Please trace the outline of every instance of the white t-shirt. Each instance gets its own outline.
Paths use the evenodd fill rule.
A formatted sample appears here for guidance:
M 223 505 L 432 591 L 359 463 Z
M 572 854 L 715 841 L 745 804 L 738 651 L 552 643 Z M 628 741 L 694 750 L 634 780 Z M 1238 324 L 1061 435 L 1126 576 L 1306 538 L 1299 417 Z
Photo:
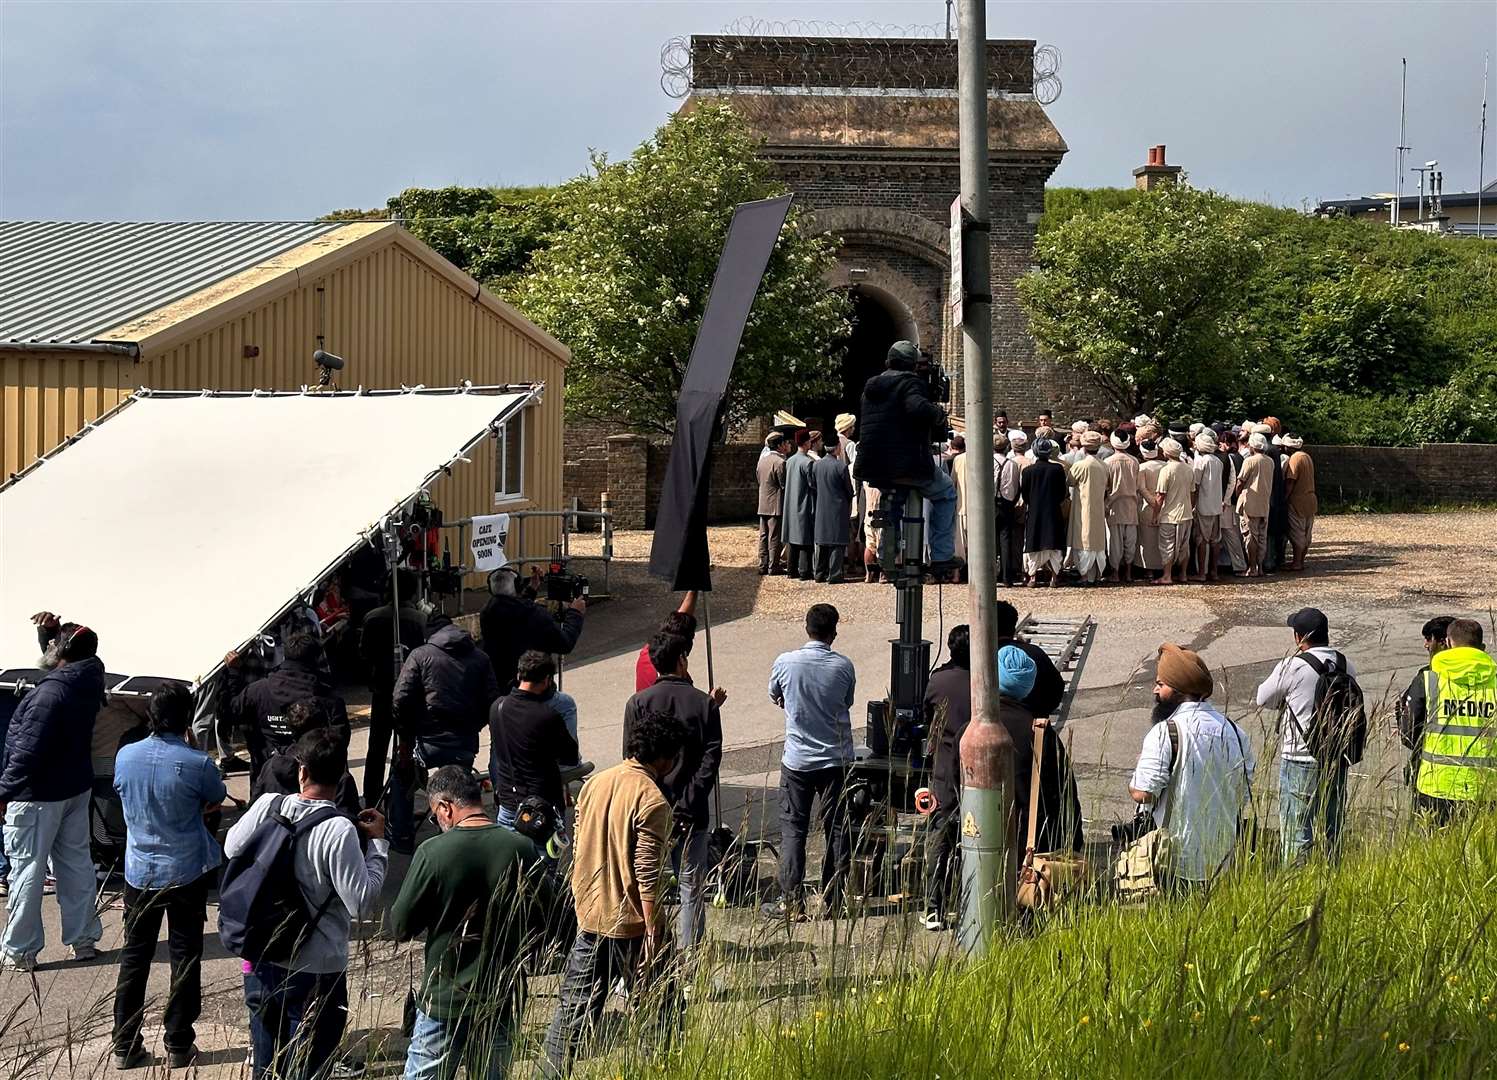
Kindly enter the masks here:
M 1297 659 L 1297 654 L 1281 661 L 1257 690 L 1256 701 L 1260 707 L 1280 712 L 1282 729 L 1281 752 L 1285 758 L 1303 761 L 1314 761 L 1299 730 L 1314 711 L 1314 698 L 1319 676 L 1308 663 Z M 1328 666 L 1333 666 L 1337 650 L 1329 647 L 1314 647 L 1307 650 Z M 1355 679 L 1356 671 L 1350 659 L 1346 657 L 1346 672 Z M 1300 721 L 1297 725 L 1289 716 L 1289 711 Z
M 1240 817 L 1247 800 L 1256 759 L 1249 736 L 1207 702 L 1185 702 L 1173 714 L 1180 740 L 1176 779 L 1170 789 L 1171 749 L 1167 722 L 1156 723 L 1146 737 L 1129 786 L 1155 795 L 1152 811 L 1156 824 L 1163 827 L 1170 799 L 1177 801 L 1168 826 L 1174 842 L 1175 873 L 1181 878 L 1196 882 L 1209 880 L 1224 863 L 1237 838 Z

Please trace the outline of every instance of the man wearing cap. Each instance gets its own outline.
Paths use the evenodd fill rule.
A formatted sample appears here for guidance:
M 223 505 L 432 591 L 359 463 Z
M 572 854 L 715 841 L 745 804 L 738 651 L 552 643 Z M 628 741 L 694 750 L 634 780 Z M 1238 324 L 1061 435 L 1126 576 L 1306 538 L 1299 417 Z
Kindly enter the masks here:
M 1184 580 L 1190 553 L 1191 522 L 1193 515 L 1193 499 L 1196 477 L 1189 465 L 1182 461 L 1182 446 L 1173 438 L 1166 438 L 1159 446 L 1166 463 L 1156 478 L 1153 500 L 1157 515 L 1160 558 L 1163 572 L 1155 584 L 1168 585 Z
M 96 879 L 90 851 L 90 802 L 94 773 L 90 749 L 95 720 L 105 701 L 105 667 L 97 656 L 98 638 L 92 629 L 41 613 L 33 618 L 47 647 L 42 665 L 48 671 L 17 705 L 7 732 L 5 760 L 0 775 L 0 817 L 4 822 L 4 848 L 10 864 L 7 919 L 0 940 L 0 969 L 32 972 L 46 940 L 41 907 L 49 864 L 56 879 L 56 894 L 61 913 L 61 937 L 73 961 L 94 960 L 103 929 L 95 907 Z
M 1106 512 L 1108 532 L 1108 579 L 1112 582 L 1131 582 L 1133 563 L 1138 551 L 1139 499 L 1139 463 L 1132 453 L 1131 431 L 1120 424 L 1109 439 L 1115 451 L 1105 464 L 1109 474 L 1106 491 Z
M 783 573 L 783 546 L 781 540 L 781 531 L 786 473 L 786 453 L 788 441 L 781 432 L 772 432 L 766 437 L 765 446 L 769 453 L 759 459 L 757 466 L 759 537 L 759 576 Z
M 1225 495 L 1222 463 L 1217 455 L 1218 441 L 1214 432 L 1204 427 L 1195 435 L 1196 457 L 1192 463 L 1196 488 L 1196 507 L 1194 525 L 1197 571 L 1194 581 L 1216 581 L 1218 576 L 1217 563 L 1220 551 L 1221 510 Z
M 851 529 L 851 512 L 853 493 L 852 480 L 839 443 L 833 442 L 826 446 L 824 456 L 812 466 L 816 497 L 814 516 L 814 535 L 816 547 L 815 581 L 839 584 L 844 581 L 844 568 Z
M 885 371 L 867 381 L 862 398 L 862 433 L 854 477 L 881 489 L 886 509 L 902 488 L 925 498 L 929 524 L 927 540 L 932 562 L 930 569 L 938 577 L 948 575 L 961 566 L 955 557 L 956 490 L 950 478 L 933 462 L 929 448 L 933 437 L 946 428 L 946 411 L 929 397 L 926 381 L 914 372 L 921 356 L 917 347 L 909 341 L 896 341 L 889 350 Z M 881 560 L 886 571 L 893 570 L 900 530 L 884 529 Z
M 1256 759 L 1250 737 L 1209 702 L 1214 680 L 1198 653 L 1170 644 L 1160 646 L 1154 690 L 1153 726 L 1147 735 L 1128 787 L 1134 802 L 1150 808 L 1155 826 L 1167 829 L 1172 839 L 1171 885 L 1187 890 L 1209 882 L 1227 865 L 1238 837 L 1240 817 L 1248 799 Z
M 1268 443 L 1266 438 L 1261 432 L 1254 432 L 1248 436 L 1248 452 L 1239 470 L 1236 491 L 1236 509 L 1241 518 L 1248 577 L 1263 577 L 1267 538 L 1267 521 L 1269 513 L 1273 478 L 1273 463 L 1265 455 Z
M 1069 482 L 1075 489 L 1071 512 L 1074 542 L 1074 561 L 1083 584 L 1092 585 L 1099 582 L 1106 565 L 1107 551 L 1106 495 L 1110 475 L 1107 467 L 1096 456 L 1103 440 L 1100 432 L 1087 430 L 1080 437 L 1080 458 L 1068 466 Z
M 1288 517 L 1287 524 L 1288 538 L 1294 557 L 1287 569 L 1296 572 L 1303 571 L 1306 556 L 1312 539 L 1313 525 L 1318 509 L 1313 459 L 1303 449 L 1303 439 L 1292 433 L 1287 433 L 1281 438 L 1282 446 L 1287 453 L 1283 467 Z
M 1355 669 L 1344 655 L 1328 646 L 1328 620 L 1320 609 L 1306 607 L 1289 615 L 1285 623 L 1292 630 L 1295 652 L 1279 663 L 1257 690 L 1257 705 L 1279 712 L 1282 729 L 1279 786 L 1281 851 L 1285 863 L 1303 860 L 1314 846 L 1316 831 L 1323 832 L 1326 853 L 1333 858 L 1338 855 L 1347 799 L 1346 783 L 1349 766 L 1344 760 L 1328 770 L 1310 753 L 1308 733 L 1315 720 L 1316 690 L 1323 670 L 1340 670 L 1355 678 Z
M 1037 586 L 1039 572 L 1049 570 L 1051 587 L 1060 587 L 1060 575 L 1066 542 L 1066 525 L 1064 508 L 1068 494 L 1068 474 L 1064 467 L 1050 460 L 1057 444 L 1047 438 L 1036 439 L 1034 447 L 1035 463 L 1023 471 L 1020 482 L 1021 497 L 1026 508 L 1024 565 L 1027 586 Z
M 782 535 L 788 550 L 787 576 L 792 579 L 810 580 L 814 575 L 813 552 L 815 540 L 815 491 L 814 461 L 810 456 L 811 432 L 801 431 L 795 435 L 795 452 L 787 459 L 783 497 Z

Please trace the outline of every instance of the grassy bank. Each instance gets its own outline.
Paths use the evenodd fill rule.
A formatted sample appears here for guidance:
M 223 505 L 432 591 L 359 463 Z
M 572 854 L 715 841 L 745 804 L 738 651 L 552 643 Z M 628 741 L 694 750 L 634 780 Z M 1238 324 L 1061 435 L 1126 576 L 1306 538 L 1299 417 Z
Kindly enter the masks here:
M 714 971 L 715 990 L 702 981 L 685 1038 L 663 1055 L 632 1048 L 595 1063 L 600 1075 L 664 1075 L 752 1080 L 1001 1076 L 1178 1077 L 1477 1077 L 1497 1071 L 1497 933 L 1497 813 L 1432 835 L 1409 826 L 1392 839 L 1365 842 L 1335 868 L 1322 863 L 1283 873 L 1249 861 L 1211 893 L 1137 909 L 1090 907 L 1073 910 L 1008 940 L 977 965 L 929 951 L 934 937 L 898 919 L 872 944 L 847 939 L 808 957 L 781 931 Z

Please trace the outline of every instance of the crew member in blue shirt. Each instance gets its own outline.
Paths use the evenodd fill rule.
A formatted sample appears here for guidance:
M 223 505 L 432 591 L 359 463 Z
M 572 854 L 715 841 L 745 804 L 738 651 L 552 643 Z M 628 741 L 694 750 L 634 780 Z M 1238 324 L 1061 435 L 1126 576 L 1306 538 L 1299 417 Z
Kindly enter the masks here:
M 167 919 L 171 975 L 166 995 L 164 1043 L 170 1069 L 186 1069 L 196 1055 L 194 1024 L 201 1013 L 200 972 L 208 889 L 221 861 L 221 849 L 203 821 L 205 813 L 218 808 L 227 795 L 222 776 L 210 756 L 189 746 L 184 739 L 194 716 L 193 696 L 184 684 L 168 683 L 154 693 L 150 706 L 150 737 L 120 749 L 113 782 L 121 797 L 126 825 L 124 944 L 120 959 L 114 1009 L 113 1047 L 117 1069 L 141 1068 L 154 1060 L 141 1039 L 144 999 L 163 916 Z
M 814 803 L 819 803 L 819 814 L 827 846 L 820 877 L 824 907 L 830 913 L 838 908 L 850 858 L 850 837 L 842 794 L 848 768 L 855 759 L 850 711 L 854 698 L 856 678 L 852 661 L 830 648 L 837 635 L 839 612 L 830 604 L 815 604 L 808 610 L 805 623 L 809 640 L 801 648 L 781 654 L 774 663 L 768 686 L 769 698 L 786 712 L 786 731 L 781 774 L 781 842 L 779 879 L 783 898 L 763 905 L 763 915 L 804 921 L 805 846 Z

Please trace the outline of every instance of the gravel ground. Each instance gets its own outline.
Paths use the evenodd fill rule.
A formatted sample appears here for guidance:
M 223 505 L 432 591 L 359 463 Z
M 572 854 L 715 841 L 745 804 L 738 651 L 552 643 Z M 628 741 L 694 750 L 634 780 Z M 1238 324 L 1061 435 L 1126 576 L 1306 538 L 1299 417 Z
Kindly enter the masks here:
M 1254 581 L 1229 578 L 1211 585 L 1184 585 L 1166 589 L 1146 586 L 999 591 L 1023 612 L 1043 595 L 1045 609 L 1058 615 L 1086 611 L 1100 616 L 1134 610 L 1145 612 L 1176 605 L 1205 606 L 1216 611 L 1282 610 L 1302 604 L 1421 608 L 1446 604 L 1472 613 L 1497 609 L 1497 512 L 1465 511 L 1423 514 L 1357 514 L 1322 517 L 1315 523 L 1315 538 L 1304 574 L 1280 574 Z M 753 526 L 719 526 L 708 531 L 716 569 L 711 602 L 715 621 L 745 617 L 777 622 L 801 619 L 810 597 L 835 603 L 845 620 L 890 619 L 891 591 L 886 587 L 859 583 L 831 586 L 757 575 L 757 532 Z M 657 610 L 669 589 L 646 573 L 652 531 L 616 532 L 612 591 Z M 965 586 L 941 590 L 948 618 L 961 621 L 969 610 Z M 595 535 L 573 539 L 576 554 L 597 553 L 601 541 Z

